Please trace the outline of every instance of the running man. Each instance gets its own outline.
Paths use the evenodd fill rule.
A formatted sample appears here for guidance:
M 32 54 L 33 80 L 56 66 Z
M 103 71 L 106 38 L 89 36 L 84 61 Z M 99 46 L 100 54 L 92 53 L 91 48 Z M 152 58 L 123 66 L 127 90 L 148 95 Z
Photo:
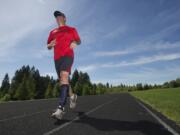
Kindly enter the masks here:
M 54 62 L 59 81 L 60 85 L 60 95 L 59 104 L 56 110 L 51 116 L 58 119 L 62 119 L 63 114 L 65 113 L 65 109 L 64 106 L 65 106 L 68 94 L 69 94 L 70 98 L 70 108 L 72 109 L 76 107 L 77 94 L 73 93 L 71 87 L 69 83 L 70 78 L 69 76 L 71 73 L 71 68 L 73 64 L 74 58 L 74 50 L 81 42 L 80 38 L 78 34 L 78 33 L 74 27 L 69 27 L 71 26 L 66 25 L 66 18 L 65 14 L 59 11 L 55 11 L 54 14 L 54 16 L 58 25 L 59 26 L 51 31 L 50 31 L 47 43 L 47 47 L 50 51 L 50 49 L 54 48 Z

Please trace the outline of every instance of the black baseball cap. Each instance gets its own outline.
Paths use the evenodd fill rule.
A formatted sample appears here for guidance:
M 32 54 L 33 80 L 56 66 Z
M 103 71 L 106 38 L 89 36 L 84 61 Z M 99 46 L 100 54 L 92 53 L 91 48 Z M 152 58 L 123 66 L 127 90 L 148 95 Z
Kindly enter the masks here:
M 65 14 L 59 11 L 54 11 L 54 15 L 55 19 L 57 16 L 61 16 L 65 17 Z

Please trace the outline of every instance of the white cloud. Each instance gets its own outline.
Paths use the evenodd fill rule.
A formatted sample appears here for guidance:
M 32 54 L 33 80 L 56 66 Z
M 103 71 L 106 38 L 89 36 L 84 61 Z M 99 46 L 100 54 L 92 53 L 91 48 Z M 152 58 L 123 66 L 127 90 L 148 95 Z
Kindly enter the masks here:
M 129 66 L 137 66 L 151 63 L 156 62 L 165 61 L 169 61 L 173 60 L 180 59 L 180 54 L 178 53 L 173 53 L 171 54 L 159 54 L 151 56 L 143 56 L 133 59 L 135 60 L 129 61 L 124 61 L 117 63 L 108 63 L 98 64 L 94 64 L 83 66 L 78 67 L 78 69 L 82 70 L 83 71 L 93 71 L 97 69 L 108 68 L 115 68 Z
M 39 59 L 49 56 L 47 57 L 52 57 L 53 55 L 52 50 L 47 50 L 49 49 L 45 48 L 42 50 L 36 50 L 34 51 L 34 55 L 31 57 L 39 58 Z
M 54 72 L 47 72 L 43 73 L 40 75 L 45 76 L 49 75 L 51 77 L 52 76 L 54 78 L 58 77 L 56 76 L 58 75 Z
M 175 53 L 171 54 L 163 54 L 155 55 L 147 57 L 148 56 L 142 56 L 132 61 L 123 61 L 119 63 L 114 63 L 104 64 L 100 66 L 102 67 L 116 67 L 129 66 L 133 66 L 142 65 L 154 62 L 163 61 L 168 61 L 173 60 L 180 59 L 180 54 L 178 53 Z
M 112 38 L 120 37 L 120 35 L 125 33 L 127 30 L 127 26 L 120 26 L 118 27 L 107 34 L 103 36 L 105 37 L 103 38 L 109 38 L 114 39 Z
M 4 79 L 0 78 L 0 88 L 2 84 L 2 80 Z
M 102 27 L 97 27 L 99 24 L 95 21 L 97 20 L 93 20 L 89 22 L 87 22 L 89 23 L 84 25 L 86 26 L 81 27 L 80 35 L 82 40 L 83 44 L 87 45 L 91 45 L 92 46 L 95 42 L 100 41 L 102 41 L 106 39 L 106 40 L 109 39 L 113 39 L 120 36 L 126 32 L 128 28 L 126 25 L 121 25 L 117 27 L 114 28 L 114 26 L 110 26 L 106 28 Z M 89 12 L 91 13 L 87 15 L 89 15 L 94 16 L 95 12 L 93 11 L 94 12 Z
M 19 29 L 19 30 L 15 32 L 15 31 L 9 34 L 11 36 L 9 37 L 5 35 L 4 37 L 3 35 L 0 41 L 1 46 L 0 51 L 1 52 L 0 55 L 0 62 L 4 61 L 8 61 L 9 59 L 9 62 L 12 58 L 9 57 L 14 50 L 17 45 L 18 42 L 27 34 L 31 31 L 31 28 L 29 27 L 25 27 L 27 28 Z
M 149 37 L 146 39 L 144 40 L 148 41 L 152 41 L 150 42 L 155 41 L 153 42 L 161 40 L 164 38 L 168 37 L 173 34 L 173 33 L 179 29 L 180 29 L 180 24 L 179 23 L 175 23 L 177 24 L 170 25 L 166 27 L 160 31 L 153 34 Z
M 42 4 L 46 4 L 46 1 L 44 0 L 37 0 Z
M 85 72 L 89 71 L 89 72 L 94 70 L 99 67 L 98 66 L 98 65 L 95 64 L 93 65 L 82 66 L 78 67 L 78 70 Z
M 108 56 L 117 56 L 129 54 L 133 53 L 136 51 L 129 49 L 125 50 L 119 51 L 113 51 L 109 52 L 111 51 L 107 51 L 95 52 L 94 55 L 97 56 L 103 56 L 101 57 Z
M 105 56 L 118 56 L 131 54 L 136 53 L 148 51 L 149 53 L 149 51 L 153 51 L 157 50 L 158 51 L 177 48 L 180 48 L 180 41 L 173 43 L 171 43 L 167 41 L 166 42 L 164 41 L 159 41 L 155 43 L 148 42 L 144 42 L 140 43 L 137 45 L 130 47 L 126 49 L 117 51 L 118 50 L 114 51 L 102 51 L 96 52 L 95 51 L 94 56 L 104 57 Z
M 51 26 L 54 22 L 53 17 L 53 12 L 57 7 L 61 8 L 65 8 L 64 2 L 54 1 L 54 2 L 42 0 L 35 0 L 27 1 L 19 0 L 13 3 L 12 1 L 8 0 L 3 2 L 2 2 L 0 6 L 0 15 L 1 19 L 0 26 L 1 31 L 0 32 L 0 42 L 1 46 L 0 51 L 0 62 L 2 62 L 7 61 L 5 62 L 11 61 L 13 52 L 18 52 L 17 47 L 18 46 L 22 44 L 18 44 L 27 37 L 28 37 L 30 41 L 31 36 L 31 33 L 38 33 L 34 31 L 42 31 L 46 29 Z M 44 3 L 48 2 L 48 4 Z
M 146 37 L 142 37 L 145 38 L 141 41 L 137 43 L 134 43 L 134 45 L 128 45 L 128 48 L 123 49 L 123 50 L 120 48 L 110 52 L 111 51 L 99 51 L 94 53 L 94 54 L 92 55 L 101 57 L 108 56 L 117 56 L 131 54 L 146 51 L 163 50 L 171 49 L 176 48 L 180 48 L 180 41 L 178 41 L 174 43 L 172 43 L 168 41 L 164 41 L 163 39 L 170 36 L 171 35 L 180 28 L 180 24 L 179 23 L 175 23 L 165 27 L 164 27 L 160 30 L 157 32 L 156 30 L 154 34 L 153 33 Z M 108 34 L 103 37 L 114 37 L 121 33 L 122 33 L 126 32 L 127 28 L 127 26 L 122 27 L 121 25 L 120 27 L 113 31 L 109 34 Z M 172 16 L 169 18 L 176 17 L 176 16 L 171 14 L 168 16 Z M 121 43 L 120 43 L 116 45 L 119 46 L 121 46 Z M 174 14 L 176 14 L 180 12 L 180 10 Z M 155 20 L 159 20 L 157 17 Z M 166 17 L 165 20 L 167 20 Z
M 170 67 L 168 66 L 165 67 L 160 69 L 156 68 L 141 68 L 137 71 L 136 72 L 132 71 L 117 72 L 116 76 L 115 76 L 112 78 L 105 79 L 100 77 L 97 81 L 97 79 L 92 81 L 95 83 L 99 83 L 100 82 L 104 83 L 109 82 L 111 84 L 115 85 L 119 85 L 121 83 L 129 85 L 133 85 L 139 83 L 147 84 L 145 83 L 152 84 L 161 84 L 167 81 L 173 80 L 179 77 L 180 77 L 180 67 L 174 65 Z
M 97 28 L 98 29 L 93 29 L 97 26 L 95 25 L 92 23 L 93 24 L 88 24 L 88 26 L 84 27 L 83 26 L 80 32 L 80 36 L 83 44 L 88 45 L 94 43 L 96 41 L 97 41 L 98 38 L 96 37 L 99 37 L 100 33 L 99 34 L 99 29 Z

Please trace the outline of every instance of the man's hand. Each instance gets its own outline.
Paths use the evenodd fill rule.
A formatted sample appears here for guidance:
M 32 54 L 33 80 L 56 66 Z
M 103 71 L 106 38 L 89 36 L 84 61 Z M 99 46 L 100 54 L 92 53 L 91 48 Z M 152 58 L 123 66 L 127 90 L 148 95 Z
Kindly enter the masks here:
M 75 49 L 77 45 L 77 44 L 74 40 L 72 43 L 71 41 L 70 47 L 71 49 Z
M 55 45 L 56 44 L 56 40 L 55 39 L 51 41 L 50 44 L 47 45 L 48 50 L 49 49 L 52 49 Z

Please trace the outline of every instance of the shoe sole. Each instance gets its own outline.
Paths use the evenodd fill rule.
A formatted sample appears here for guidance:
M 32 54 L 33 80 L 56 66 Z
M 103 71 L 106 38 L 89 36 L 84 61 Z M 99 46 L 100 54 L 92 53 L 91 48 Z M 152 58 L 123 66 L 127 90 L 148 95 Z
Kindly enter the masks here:
M 61 118 L 56 117 L 55 115 L 51 115 L 51 118 L 58 120 L 62 120 L 62 116 Z
M 61 118 L 56 117 L 55 115 L 51 115 L 50 117 L 57 120 L 62 120 L 63 116 L 65 113 L 64 111 Z

